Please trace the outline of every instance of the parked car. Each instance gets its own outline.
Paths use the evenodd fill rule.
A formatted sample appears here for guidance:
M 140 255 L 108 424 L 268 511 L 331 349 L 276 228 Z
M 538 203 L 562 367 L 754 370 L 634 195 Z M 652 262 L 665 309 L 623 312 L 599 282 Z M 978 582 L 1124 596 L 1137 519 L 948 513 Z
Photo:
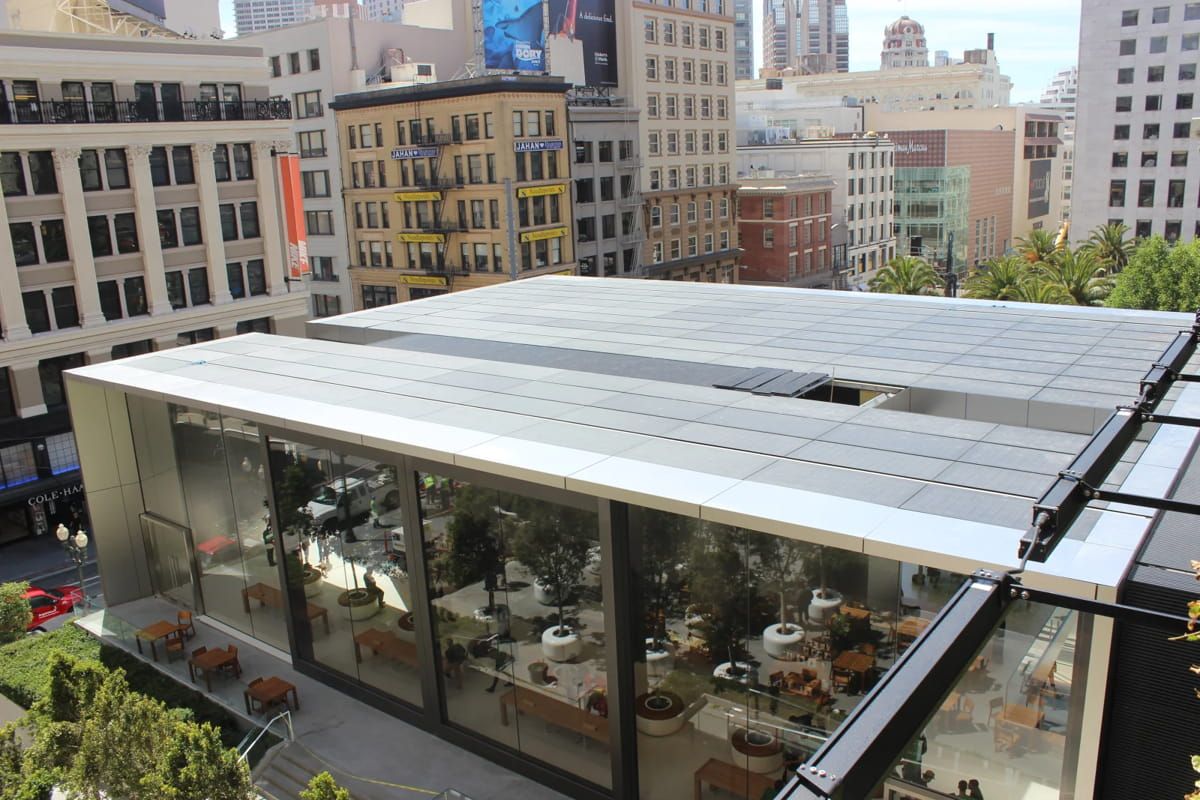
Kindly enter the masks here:
M 31 604 L 32 618 L 27 630 L 37 630 L 51 620 L 71 612 L 76 604 L 82 601 L 83 595 L 81 588 L 77 586 L 64 586 L 53 588 L 30 586 L 23 595 Z
M 399 507 L 399 492 L 390 474 L 381 472 L 366 478 L 340 478 L 322 486 L 307 506 L 316 528 L 328 532 L 338 529 L 338 507 L 347 507 L 350 521 L 368 517 L 373 498 L 380 513 Z

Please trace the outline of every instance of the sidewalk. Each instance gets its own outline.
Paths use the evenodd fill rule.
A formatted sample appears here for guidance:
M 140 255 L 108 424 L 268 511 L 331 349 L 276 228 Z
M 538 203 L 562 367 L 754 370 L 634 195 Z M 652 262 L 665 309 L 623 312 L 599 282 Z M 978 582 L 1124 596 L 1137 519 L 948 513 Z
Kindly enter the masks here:
M 215 679 L 209 697 L 252 725 L 261 725 L 266 721 L 246 714 L 242 693 L 248 681 L 259 676 L 279 676 L 297 687 L 301 709 L 292 716 L 297 741 L 313 754 L 347 774 L 398 787 L 413 787 L 407 792 L 397 789 L 394 797 L 428 796 L 452 787 L 477 800 L 566 800 L 563 796 L 539 784 L 399 720 L 295 671 L 290 664 L 246 638 L 235 638 L 198 620 L 197 635 L 187 647 L 221 647 L 232 641 L 238 645 L 243 674 L 239 680 Z M 161 599 L 146 598 L 86 616 L 76 624 L 111 645 L 138 655 L 134 639 L 135 630 L 162 619 L 174 620 L 177 609 Z M 167 663 L 162 652 L 157 663 L 151 660 L 148 646 L 140 658 L 183 683 L 190 684 L 185 659 Z
M 45 583 L 60 584 L 76 584 L 78 580 L 76 568 L 52 532 L 41 536 L 22 539 L 0 545 L 0 582 L 21 581 L 50 578 L 55 580 L 44 580 Z M 85 563 L 85 578 L 96 574 L 94 551 L 89 544 L 89 561 Z

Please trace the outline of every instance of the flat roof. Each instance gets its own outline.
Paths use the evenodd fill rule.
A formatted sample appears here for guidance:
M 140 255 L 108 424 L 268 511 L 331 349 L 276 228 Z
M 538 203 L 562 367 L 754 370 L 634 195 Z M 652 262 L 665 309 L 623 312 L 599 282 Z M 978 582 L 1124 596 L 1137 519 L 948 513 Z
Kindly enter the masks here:
M 573 87 L 562 78 L 555 76 L 517 75 L 502 75 L 497 74 L 464 79 L 439 81 L 431 83 L 365 90 L 337 95 L 328 106 L 336 111 L 413 103 L 449 98 L 458 98 L 500 93 L 542 93 L 564 95 Z
M 957 571 L 1012 566 L 1034 502 L 1116 404 L 1134 398 L 1139 378 L 1179 331 L 1191 326 L 1189 315 L 678 282 L 541 277 L 310 322 L 311 340 L 252 334 L 76 369 L 67 374 L 75 380 L 221 411 L 290 430 L 836 546 Z M 1143 508 L 1090 509 L 1046 564 L 1030 565 L 1029 585 L 1094 596 L 1119 585 L 1151 519 Z M 855 406 L 715 388 L 763 367 L 830 374 L 836 380 L 904 388 L 882 406 Z M 1163 427 L 1151 441 L 1135 443 L 1110 479 L 1124 489 L 1164 493 L 1196 432 Z M 1200 414 L 1200 387 L 1189 385 L 1169 397 Z

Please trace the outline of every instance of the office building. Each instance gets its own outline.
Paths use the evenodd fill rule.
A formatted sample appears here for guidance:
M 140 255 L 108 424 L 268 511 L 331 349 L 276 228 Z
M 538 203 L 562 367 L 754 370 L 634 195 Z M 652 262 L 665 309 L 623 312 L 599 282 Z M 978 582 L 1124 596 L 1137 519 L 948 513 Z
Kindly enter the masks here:
M 1120 404 L 1140 394 L 1139 377 L 1193 321 L 1190 315 L 791 289 L 545 276 L 309 323 L 310 340 L 255 334 L 73 371 L 66 376 L 72 412 L 87 433 L 79 443 L 110 626 L 120 626 L 137 598 L 173 619 L 166 601 L 236 633 L 243 653 L 265 641 L 301 672 L 469 750 L 522 772 L 571 797 L 676 800 L 715 784 L 742 798 L 760 798 L 788 764 L 803 763 L 880 682 L 906 674 L 934 640 L 954 650 L 961 619 L 939 617 L 968 573 L 1014 571 L 1033 505 Z M 1184 726 L 1192 678 L 1181 665 L 1177 699 L 1148 697 L 1145 682 L 1161 665 L 1113 678 L 1131 622 L 1104 616 L 1101 605 L 1124 595 L 1158 511 L 1093 504 L 1046 559 L 1029 559 L 1013 589 L 1037 595 L 1007 604 L 956 653 L 964 668 L 934 686 L 904 720 L 924 741 L 871 752 L 879 785 L 851 796 L 949 796 L 967 775 L 991 798 L 1107 797 L 1108 737 L 1166 739 L 1145 726 L 1108 724 L 1112 694 L 1134 691 L 1150 709 L 1171 702 Z M 1113 487 L 1163 496 L 1189 463 L 1195 428 L 1162 425 L 1111 466 Z M 1200 387 L 1185 383 L 1161 405 L 1162 413 L 1195 414 Z M 1122 786 L 1163 785 L 1129 767 L 1118 776 Z M 275 537 L 263 542 L 263 497 L 267 498 Z M 350 725 L 306 736 L 345 737 Z
M 781 70 L 793 66 L 797 59 L 798 47 L 796 30 L 797 18 L 794 12 L 796 3 L 791 0 L 763 0 L 762 54 L 764 68 Z
M 733 173 L 734 121 L 733 5 L 722 1 L 705 4 L 707 10 L 641 3 L 632 5 L 629 24 L 639 35 L 629 37 L 622 53 L 622 89 L 643 115 L 641 187 L 646 209 L 647 239 L 642 258 L 643 276 L 721 282 L 736 282 L 737 232 L 733 209 L 736 186 Z
M 342 201 L 344 184 L 339 151 L 340 133 L 328 104 L 339 94 L 418 81 L 432 81 L 459 71 L 469 49 L 469 32 L 464 9 L 455 30 L 433 30 L 380 22 L 356 21 L 352 42 L 347 18 L 320 19 L 240 38 L 262 48 L 267 57 L 270 93 L 293 101 L 295 113 L 291 131 L 301 160 L 301 179 L 306 216 L 310 222 L 308 244 L 312 269 L 311 298 L 313 317 L 334 315 L 357 308 L 349 269 L 366 265 L 355 259 L 356 250 L 350 243 Z
M 308 19 L 309 10 L 314 0 L 234 0 L 234 11 L 237 36 L 293 25 Z
M 929 67 L 929 53 L 924 26 L 907 16 L 902 16 L 885 28 L 883 48 L 881 55 L 881 66 L 882 70 L 910 67 Z
M 58 523 L 71 521 L 71 504 L 80 500 L 77 462 L 60 374 L 67 368 L 254 330 L 301 336 L 308 294 L 286 278 L 277 152 L 289 149 L 289 104 L 269 99 L 259 48 L 211 42 L 7 32 L 0 34 L 0 78 L 8 101 L 0 106 L 3 217 L 0 226 L 0 448 L 0 540 L 53 531 Z
M 1076 67 L 1070 67 L 1057 73 L 1042 95 L 1038 104 L 1040 108 L 1060 114 L 1064 120 L 1059 129 L 1059 135 L 1062 141 L 1061 149 L 1063 162 L 1059 179 L 1059 195 L 1061 199 L 1061 215 L 1064 220 L 1071 219 L 1071 204 L 1074 164 L 1075 138 L 1075 113 L 1078 79 L 1078 71 Z
M 567 141 L 566 83 L 558 77 L 496 75 L 478 78 L 340 94 L 332 104 L 341 137 L 341 163 L 346 219 L 354 267 L 350 272 L 355 308 L 368 308 L 542 274 L 575 272 L 574 224 Z
M 364 0 L 363 4 L 365 20 L 371 21 L 398 22 L 403 21 L 404 5 L 404 0 Z
M 976 61 L 937 67 L 902 67 L 883 70 L 844 73 L 804 74 L 797 70 L 764 70 L 759 79 L 737 82 L 738 102 L 760 99 L 769 102 L 768 93 L 781 94 L 788 99 L 852 98 L 864 105 L 871 103 L 886 111 L 911 111 L 968 108 L 986 108 L 1009 103 L 1012 81 L 1000 72 L 994 50 L 986 48 L 966 52 Z M 782 78 L 782 89 L 769 88 L 766 80 L 773 78 Z
M 1200 170 L 1191 141 L 1200 35 L 1200 5 L 1193 3 L 1164 4 L 1104 0 L 1090 5 L 1081 22 L 1072 203 L 1073 236 L 1083 239 L 1096 227 L 1110 222 L 1123 222 L 1139 237 L 1162 235 L 1172 241 L 1193 238 L 1200 230 L 1200 211 L 1195 200 L 1200 187 Z
M 618 98 L 569 95 L 567 110 L 572 151 L 571 175 L 575 214 L 575 250 L 580 275 L 608 277 L 641 275 L 642 248 L 646 238 L 641 194 L 639 110 L 626 105 Z
M 849 25 L 845 0 L 764 0 L 763 23 L 763 38 L 764 70 L 794 70 L 800 74 L 817 74 L 849 71 Z
M 754 0 L 734 0 L 734 38 L 735 80 L 748 79 L 755 77 L 753 35 L 754 37 L 753 10 Z
M 833 245 L 831 233 L 833 181 L 827 176 L 779 177 L 772 176 L 752 177 L 740 179 L 738 194 L 738 216 L 739 238 L 743 249 L 740 282 L 760 282 L 812 288 L 833 288 Z
M 771 169 L 777 176 L 830 175 L 834 184 L 831 195 L 831 234 L 833 266 L 840 288 L 865 288 L 871 277 L 897 254 L 893 215 L 896 147 L 887 137 L 850 134 L 833 138 L 813 139 L 770 146 L 738 146 L 737 168 L 740 179 Z
M 1026 238 L 1034 230 L 1058 231 L 1065 218 L 1063 207 L 1062 176 L 1069 165 L 1064 148 L 1062 128 L 1065 123 L 1063 114 L 1029 105 L 996 108 L 933 112 L 885 113 L 872 106 L 866 108 L 866 125 L 870 130 L 887 131 L 900 144 L 907 141 L 904 131 L 940 128 L 956 131 L 1013 132 L 1013 148 L 1008 157 L 1011 165 L 1012 184 L 1005 190 L 1000 190 L 1011 206 L 1011 237 Z M 985 169 L 992 169 L 980 159 L 971 166 L 971 181 Z M 983 214 L 972 215 L 971 225 L 978 225 L 981 234 L 985 225 Z M 970 250 L 968 255 L 973 266 L 982 257 Z M 981 251 L 996 252 L 980 238 Z M 983 199 L 983 194 L 971 192 L 976 201 Z M 1002 245 L 997 254 L 1005 251 Z

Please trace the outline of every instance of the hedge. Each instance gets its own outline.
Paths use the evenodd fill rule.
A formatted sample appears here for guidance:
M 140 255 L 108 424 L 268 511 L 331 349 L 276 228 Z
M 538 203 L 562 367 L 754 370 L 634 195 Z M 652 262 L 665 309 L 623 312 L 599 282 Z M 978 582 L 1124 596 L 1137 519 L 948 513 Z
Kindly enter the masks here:
M 239 719 L 201 693 L 167 676 L 127 652 L 103 643 L 74 625 L 65 625 L 55 631 L 38 635 L 31 635 L 0 647 L 0 693 L 24 708 L 29 708 L 48 691 L 49 679 L 48 668 L 51 653 L 60 653 L 79 659 L 98 661 L 111 669 L 122 668 L 132 689 L 159 700 L 170 707 L 186 709 L 197 723 L 210 722 L 221 730 L 223 743 L 230 747 L 236 746 L 242 737 L 242 728 Z

